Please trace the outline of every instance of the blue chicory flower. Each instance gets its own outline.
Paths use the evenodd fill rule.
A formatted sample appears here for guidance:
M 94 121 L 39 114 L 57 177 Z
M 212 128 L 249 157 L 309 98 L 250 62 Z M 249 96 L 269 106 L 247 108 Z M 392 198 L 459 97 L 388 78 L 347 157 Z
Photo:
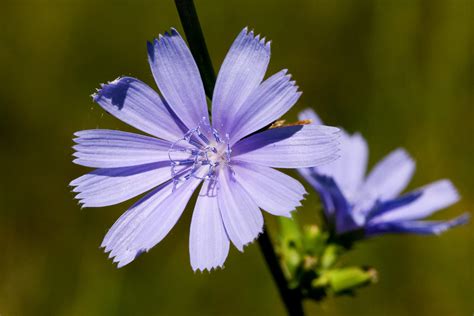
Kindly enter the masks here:
M 448 221 L 419 221 L 437 211 L 456 203 L 459 199 L 458 192 L 449 180 L 442 180 L 434 182 L 404 195 L 398 196 L 408 184 L 415 170 L 415 162 L 404 149 L 396 149 L 376 165 L 365 178 L 368 156 L 368 147 L 364 138 L 358 133 L 350 135 L 342 130 L 341 143 L 341 158 L 328 164 L 314 168 L 303 168 L 299 169 L 300 174 L 311 184 L 320 195 L 324 210 L 324 214 L 333 231 L 338 235 L 351 232 L 362 231 L 365 236 L 370 236 L 391 233 L 438 234 L 453 227 L 466 223 L 470 217 L 467 213 Z M 321 124 L 321 120 L 314 111 L 309 109 L 300 113 L 300 119 L 311 119 L 315 125 Z
M 123 77 L 104 85 L 92 98 L 111 115 L 152 136 L 96 128 L 75 133 L 75 163 L 83 166 L 99 168 L 71 182 L 83 207 L 100 207 L 116 204 L 150 191 L 119 218 L 107 234 L 102 244 L 120 268 L 161 241 L 177 222 L 194 191 L 203 182 L 193 213 L 189 241 L 191 265 L 194 270 L 209 270 L 223 265 L 228 253 L 230 241 L 241 251 L 262 232 L 263 218 L 260 208 L 274 215 L 287 216 L 298 206 L 306 193 L 304 187 L 296 180 L 272 168 L 298 168 L 315 166 L 336 159 L 338 128 L 312 125 L 283 127 L 257 132 L 288 111 L 298 99 L 301 93 L 285 69 L 262 82 L 270 59 L 270 44 L 245 28 L 238 36 L 229 51 L 220 70 L 213 95 L 212 124 L 209 117 L 205 93 L 198 69 L 187 46 L 175 28 L 148 44 L 148 59 L 161 96 L 143 82 L 130 77 Z

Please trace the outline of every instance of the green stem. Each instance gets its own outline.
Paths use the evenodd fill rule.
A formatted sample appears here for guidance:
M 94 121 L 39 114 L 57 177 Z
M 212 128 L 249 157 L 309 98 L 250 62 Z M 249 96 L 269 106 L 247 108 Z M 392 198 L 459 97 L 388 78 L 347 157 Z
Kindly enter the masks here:
M 211 60 L 207 48 L 194 4 L 192 0 L 175 0 L 175 4 L 192 54 L 196 62 L 201 75 L 207 96 L 211 99 L 216 79 Z M 258 240 L 261 250 L 277 286 L 281 297 L 290 316 L 300 316 L 304 315 L 302 304 L 302 297 L 298 289 L 290 289 L 281 267 L 279 261 L 265 227 L 263 233 L 259 236 Z

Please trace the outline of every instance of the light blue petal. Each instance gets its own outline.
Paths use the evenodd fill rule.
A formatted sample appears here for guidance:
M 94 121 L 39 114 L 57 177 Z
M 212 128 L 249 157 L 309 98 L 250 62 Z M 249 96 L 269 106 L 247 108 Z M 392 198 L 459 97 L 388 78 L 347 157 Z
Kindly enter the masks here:
M 70 185 L 75 187 L 72 192 L 77 192 L 76 198 L 85 207 L 99 207 L 117 204 L 127 200 L 145 192 L 166 181 L 171 178 L 171 169 L 169 161 L 129 167 L 97 169 L 72 181 Z
M 213 126 L 223 137 L 231 131 L 228 129 L 234 126 L 235 115 L 240 107 L 249 96 L 261 83 L 267 69 L 270 58 L 270 43 L 259 37 L 254 35 L 253 31 L 248 32 L 247 28 L 244 28 L 235 40 L 226 56 L 224 61 L 219 71 L 214 91 L 212 112 Z
M 333 178 L 321 175 L 318 175 L 316 178 L 318 182 L 330 196 L 332 201 L 332 204 L 334 208 L 333 214 L 333 218 L 329 219 L 334 226 L 335 224 L 335 229 L 338 234 L 345 233 L 359 228 L 359 225 L 353 219 L 351 211 L 351 207 L 336 183 Z
M 367 167 L 368 157 L 368 146 L 366 141 L 360 133 L 356 133 L 351 135 L 342 130 L 340 140 L 340 158 L 330 163 L 318 167 L 315 171 L 320 174 L 329 176 L 333 178 L 341 190 L 344 195 L 349 201 L 353 201 L 358 194 L 364 179 Z M 321 120 L 314 110 L 309 108 L 299 113 L 299 120 L 305 120 L 310 119 L 314 125 L 319 125 L 323 124 Z
M 78 144 L 73 147 L 76 151 L 73 156 L 78 157 L 73 162 L 80 165 L 97 168 L 111 168 L 133 166 L 158 162 L 166 162 L 170 160 L 169 155 L 169 150 L 172 143 L 147 136 L 119 131 L 114 130 L 97 129 L 93 130 L 86 130 L 74 133 L 78 137 L 73 140 Z M 175 160 L 187 159 L 190 155 L 181 147 L 174 145 L 173 158 Z
M 231 145 L 242 138 L 264 127 L 278 119 L 290 109 L 296 102 L 301 95 L 294 81 L 290 81 L 292 75 L 286 74 L 287 70 L 283 70 L 264 81 L 259 87 L 252 92 L 236 113 L 232 128 L 229 133 L 231 141 Z
M 218 205 L 216 187 L 208 181 L 205 181 L 202 187 L 195 206 L 192 218 L 190 230 L 189 248 L 190 254 L 191 265 L 194 271 L 198 270 L 202 271 L 207 270 L 211 271 L 213 268 L 222 267 L 228 255 L 230 242 L 226 232 Z
M 458 217 L 448 221 L 412 221 L 392 222 L 382 223 L 370 225 L 366 228 L 366 235 L 371 236 L 390 233 L 407 233 L 418 234 L 423 235 L 434 234 L 438 235 L 449 229 L 465 224 L 469 221 L 470 215 L 466 213 Z
M 408 184 L 411 179 L 415 169 L 415 163 L 408 153 L 402 149 L 397 149 L 388 155 L 374 167 L 368 176 L 357 196 L 353 202 L 355 206 L 354 209 L 356 216 L 365 216 L 369 210 L 373 207 L 376 201 L 384 201 L 395 198 Z
M 101 246 L 105 247 L 105 251 L 110 253 L 109 257 L 114 258 L 114 262 L 117 262 L 119 268 L 131 262 L 140 254 L 148 251 L 162 240 L 174 226 L 180 217 L 192 194 L 201 181 L 200 179 L 192 177 L 190 179 L 176 184 L 171 181 L 159 187 L 145 196 L 120 217 L 107 234 Z
M 245 163 L 233 164 L 232 168 L 235 173 L 236 179 L 243 187 L 257 204 L 261 208 L 274 215 L 281 216 L 291 217 L 291 212 L 300 206 L 306 192 L 302 184 L 291 177 L 281 172 L 268 167 Z
M 153 44 L 148 43 L 148 57 L 152 72 L 160 91 L 170 106 L 177 115 L 189 129 L 195 128 L 201 123 L 207 126 L 209 122 L 208 112 L 205 94 L 202 81 L 196 64 L 189 49 L 180 35 L 175 29 L 171 29 L 171 31 L 154 40 Z
M 298 126 L 293 126 L 270 129 L 250 136 L 238 142 L 233 148 L 232 159 L 239 161 L 258 164 L 260 165 L 278 168 L 299 168 L 312 167 L 333 161 L 337 158 L 339 130 L 333 127 L 310 125 Z
M 154 136 L 173 142 L 182 137 L 187 130 L 176 116 L 157 93 L 146 84 L 134 78 L 128 77 L 122 77 L 102 86 L 102 87 L 93 97 L 94 101 L 96 102 L 109 113 L 126 123 L 136 128 Z
M 219 177 L 219 181 L 218 202 L 227 234 L 232 242 L 238 250 L 243 251 L 243 247 L 257 238 L 263 229 L 263 217 L 261 212 L 257 205 L 241 185 L 235 179 L 230 168 L 222 168 Z
M 367 222 L 383 214 L 408 205 L 412 203 L 421 197 L 422 193 L 421 191 L 415 191 L 408 193 L 394 199 L 381 202 L 382 201 L 378 201 L 368 214 L 367 213 L 366 222 Z
M 351 202 L 355 200 L 363 182 L 366 170 L 368 158 L 368 148 L 365 139 L 358 133 L 350 135 L 343 131 L 340 140 L 341 144 L 340 146 L 341 150 L 340 155 L 341 157 L 333 162 L 323 165 L 317 168 L 317 173 L 329 176 L 333 178 L 344 195 Z
M 318 193 L 320 197 L 321 201 L 323 205 L 323 210 L 326 218 L 328 222 L 334 222 L 334 216 L 335 210 L 334 203 L 330 191 L 317 180 L 317 176 L 316 169 L 318 168 L 299 168 L 298 171 L 304 178 Z
M 459 196 L 457 191 L 453 184 L 448 180 L 439 180 L 413 192 L 421 195 L 412 202 L 403 206 L 386 211 L 373 217 L 370 222 L 374 224 L 388 222 L 414 220 L 424 218 L 439 210 L 450 206 L 459 200 Z

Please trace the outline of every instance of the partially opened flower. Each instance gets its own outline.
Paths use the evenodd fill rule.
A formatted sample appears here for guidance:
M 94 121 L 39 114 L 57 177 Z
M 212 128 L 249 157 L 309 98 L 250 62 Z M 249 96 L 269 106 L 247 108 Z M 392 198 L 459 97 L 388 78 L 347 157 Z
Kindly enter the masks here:
M 194 209 L 190 231 L 190 256 L 193 269 L 211 269 L 223 265 L 228 253 L 230 241 L 240 250 L 262 232 L 263 218 L 260 208 L 274 215 L 287 216 L 298 206 L 306 192 L 298 181 L 272 168 L 299 168 L 316 166 L 336 158 L 338 129 L 316 125 L 291 126 L 259 131 L 288 111 L 301 95 L 285 70 L 279 72 L 262 82 L 270 59 L 270 44 L 244 29 L 238 36 L 227 55 L 220 70 L 213 95 L 212 124 L 209 117 L 205 95 L 198 69 L 186 44 L 175 29 L 148 44 L 149 63 L 162 97 L 144 83 L 134 78 L 124 77 L 104 85 L 93 97 L 94 101 L 112 115 L 151 136 L 111 130 L 96 129 L 76 132 L 75 163 L 88 167 L 99 168 L 71 182 L 83 207 L 98 207 L 116 204 L 150 191 L 117 220 L 101 244 L 120 267 L 133 261 L 139 253 L 147 251 L 162 240 L 177 222 L 194 191 L 203 183 Z
M 415 163 L 406 151 L 402 149 L 395 150 L 378 163 L 369 174 L 365 177 L 368 155 L 368 149 L 365 139 L 358 133 L 352 135 L 342 132 L 341 141 L 341 158 L 331 163 L 315 168 L 305 168 L 299 169 L 300 173 L 315 189 L 320 195 L 323 205 L 325 216 L 336 234 L 341 234 L 362 230 L 365 236 L 369 236 L 388 233 L 438 234 L 450 228 L 466 223 L 470 214 L 465 214 L 448 221 L 419 221 L 437 211 L 453 204 L 459 200 L 459 196 L 455 188 L 449 180 L 441 180 L 427 185 L 412 192 L 399 196 L 408 184 L 415 169 Z M 322 124 L 315 112 L 311 110 L 306 110 L 300 113 L 300 119 L 311 119 L 315 125 Z

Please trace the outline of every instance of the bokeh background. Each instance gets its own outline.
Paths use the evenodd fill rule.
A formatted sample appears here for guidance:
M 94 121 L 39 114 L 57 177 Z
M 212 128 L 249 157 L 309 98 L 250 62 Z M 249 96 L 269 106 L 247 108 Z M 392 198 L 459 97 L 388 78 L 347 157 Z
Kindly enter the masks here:
M 99 248 L 103 235 L 131 202 L 107 208 L 81 210 L 73 199 L 68 183 L 88 170 L 71 163 L 73 131 L 91 128 L 128 128 L 108 115 L 92 102 L 90 95 L 99 84 L 123 75 L 135 76 L 154 86 L 146 59 L 146 42 L 173 25 L 182 30 L 172 1 L 3 0 L 0 11 L 0 166 L 0 312 L 2 316 L 27 315 L 284 315 L 284 309 L 257 245 L 250 245 L 242 255 L 232 248 L 224 270 L 202 274 L 191 271 L 188 254 L 188 231 L 192 209 L 187 209 L 177 226 L 161 244 L 129 266 L 118 270 Z M 304 93 L 298 104 L 285 118 L 296 119 L 297 112 L 305 107 L 313 106 L 327 123 L 363 133 L 369 141 L 371 165 L 395 147 L 404 146 L 416 159 L 418 168 L 410 189 L 444 177 L 452 179 L 463 197 L 462 201 L 434 218 L 449 218 L 467 210 L 474 211 L 473 0 L 387 0 L 369 1 L 329 0 L 261 1 L 243 0 L 211 1 L 197 0 L 197 8 L 216 70 L 241 27 L 249 25 L 273 40 L 270 73 L 288 67 Z M 473 228 L 471 224 L 438 237 L 390 236 L 364 242 L 345 258 L 346 263 L 372 265 L 380 271 L 380 283 L 360 291 L 357 296 L 328 300 L 322 304 L 306 303 L 308 315 L 471 315 L 474 311 Z M 314 222 L 318 198 L 312 193 L 298 213 L 308 222 Z M 275 226 L 274 218 L 266 217 L 273 234 Z

